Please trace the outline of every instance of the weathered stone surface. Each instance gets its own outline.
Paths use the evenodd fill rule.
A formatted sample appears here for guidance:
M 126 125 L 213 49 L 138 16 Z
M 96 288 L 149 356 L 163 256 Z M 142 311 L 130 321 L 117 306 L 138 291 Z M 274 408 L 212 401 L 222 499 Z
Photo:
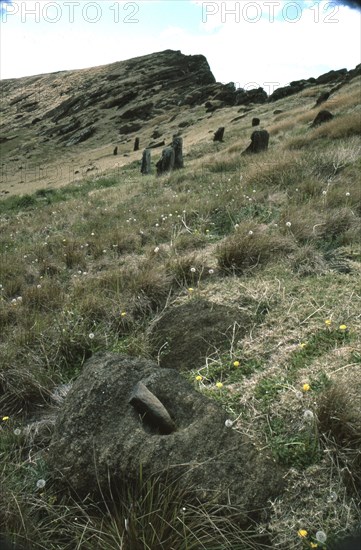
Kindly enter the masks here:
M 95 133 L 96 129 L 93 125 L 89 127 L 82 130 L 78 133 L 73 136 L 66 144 L 66 146 L 71 146 L 87 140 L 88 139 Z
M 134 388 L 129 401 L 134 407 L 137 412 L 141 415 L 143 424 L 148 426 L 153 430 L 160 433 L 160 434 L 167 435 L 171 433 L 175 430 L 175 425 L 168 412 L 164 406 L 156 396 L 151 392 L 148 389 L 142 382 L 138 382 Z
M 178 479 L 181 487 L 194 491 L 201 500 L 209 502 L 213 499 L 221 503 L 229 502 L 240 505 L 245 512 L 266 510 L 269 498 L 275 498 L 282 490 L 282 472 L 263 452 L 259 453 L 245 436 L 224 425 L 227 415 L 217 403 L 199 393 L 180 375 L 172 370 L 160 368 L 152 361 L 111 354 L 97 354 L 86 363 L 81 374 L 68 394 L 56 421 L 54 433 L 48 455 L 48 466 L 61 482 L 68 484 L 81 496 L 91 494 L 108 496 L 121 483 L 137 483 L 141 469 L 143 480 L 167 470 Z M 150 426 L 146 425 L 139 414 L 129 402 L 134 386 L 141 381 L 161 402 L 169 413 L 177 429 L 168 435 L 161 435 Z
M 231 339 L 235 328 L 235 336 L 243 337 L 251 323 L 249 317 L 235 308 L 232 308 L 204 300 L 191 300 L 187 303 L 171 309 L 164 314 L 154 326 L 151 335 L 151 341 L 155 357 L 160 357 L 160 367 L 176 369 L 181 371 L 198 368 L 204 364 L 206 357 L 212 355 L 215 351 L 229 349 Z
M 181 137 L 177 136 L 173 136 L 172 146 L 174 150 L 174 169 L 180 169 L 184 167 L 183 154 L 183 140 Z
M 311 125 L 311 127 L 315 127 L 327 122 L 331 121 L 334 117 L 330 112 L 326 110 L 321 110 L 317 115 Z
M 133 122 L 135 123 L 130 123 L 123 125 L 122 124 L 119 128 L 119 133 L 122 134 L 128 134 L 133 133 L 138 131 L 142 128 L 142 124 L 138 122 Z
M 140 144 L 140 140 L 139 137 L 136 137 L 134 142 L 134 146 L 133 150 L 136 151 L 140 150 L 139 149 Z
M 143 175 L 147 175 L 151 173 L 151 151 L 148 149 L 144 149 L 142 157 L 141 172 Z
M 249 154 L 255 154 L 259 153 L 268 149 L 269 137 L 269 133 L 265 130 L 257 130 L 252 133 L 251 138 L 251 143 L 245 151 L 243 151 L 242 155 Z
M 344 78 L 347 74 L 347 70 L 348 69 L 345 68 L 338 70 L 332 70 L 319 76 L 315 81 L 319 84 L 323 84 L 331 82 L 335 82 L 341 80 L 345 79 Z
M 268 95 L 262 87 L 249 90 L 245 90 L 241 88 L 237 89 L 235 93 L 236 97 L 235 101 L 235 105 L 248 105 L 252 103 L 259 104 L 266 103 L 268 99 Z
M 175 156 L 175 152 L 173 147 L 166 147 L 162 152 L 162 156 L 160 160 L 156 163 L 157 173 L 157 175 L 161 175 L 168 172 L 172 171 L 174 167 Z
M 254 127 L 260 125 L 260 119 L 258 117 L 254 117 L 252 120 L 252 127 Z
M 221 127 L 219 128 L 218 128 L 214 135 L 213 140 L 213 141 L 217 141 L 222 142 L 223 140 L 224 133 L 225 129 L 225 127 Z

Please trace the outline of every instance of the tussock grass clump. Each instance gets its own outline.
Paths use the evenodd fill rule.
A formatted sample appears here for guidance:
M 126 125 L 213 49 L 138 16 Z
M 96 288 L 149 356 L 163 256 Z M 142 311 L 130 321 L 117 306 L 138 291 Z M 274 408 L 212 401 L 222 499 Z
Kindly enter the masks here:
M 274 233 L 247 223 L 239 224 L 237 231 L 234 235 L 227 238 L 218 246 L 216 254 L 219 267 L 224 271 L 242 274 L 249 269 L 253 269 L 260 265 L 264 265 L 273 260 L 282 258 L 294 250 L 295 246 L 294 239 L 290 236 L 283 236 L 278 233 Z
M 361 493 L 361 423 L 360 412 L 354 397 L 351 396 L 348 388 L 343 384 L 338 383 L 333 385 L 322 394 L 318 401 L 317 410 L 317 414 L 319 430 L 324 436 L 324 442 L 326 447 L 331 449 L 339 466 L 342 467 L 345 479 L 349 487 Z
M 292 269 L 301 277 L 313 275 L 322 275 L 327 269 L 327 264 L 324 259 L 323 255 L 319 252 L 311 245 L 304 245 L 296 250 L 292 258 L 291 263 Z

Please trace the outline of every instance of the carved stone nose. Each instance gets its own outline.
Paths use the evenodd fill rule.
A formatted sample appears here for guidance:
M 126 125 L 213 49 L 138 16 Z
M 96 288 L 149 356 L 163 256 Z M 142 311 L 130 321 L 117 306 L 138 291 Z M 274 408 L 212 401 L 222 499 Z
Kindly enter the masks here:
M 167 435 L 175 431 L 175 425 L 170 415 L 167 410 L 157 397 L 141 382 L 138 382 L 134 387 L 129 402 L 143 418 L 143 422 L 148 425 L 153 429 L 157 430 L 160 434 Z

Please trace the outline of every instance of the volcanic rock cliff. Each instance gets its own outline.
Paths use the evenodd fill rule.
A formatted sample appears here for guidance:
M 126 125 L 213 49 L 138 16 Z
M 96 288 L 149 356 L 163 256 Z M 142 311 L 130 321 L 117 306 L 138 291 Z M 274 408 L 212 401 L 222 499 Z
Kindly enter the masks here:
M 1 81 L 0 128 L 1 161 L 0 195 L 25 193 L 44 188 L 65 185 L 92 174 L 109 172 L 139 158 L 133 154 L 133 140 L 140 136 L 140 148 L 161 146 L 170 140 L 174 133 L 183 133 L 191 127 L 197 127 L 196 135 L 187 140 L 188 145 L 198 140 L 199 121 L 211 118 L 215 110 L 227 107 L 256 105 L 297 93 L 306 87 L 321 83 L 321 78 L 299 81 L 277 91 L 269 98 L 262 88 L 251 90 L 236 90 L 233 82 L 226 84 L 217 84 L 204 55 L 185 55 L 178 51 L 165 51 L 93 68 L 59 72 Z M 360 66 L 349 74 L 345 69 L 323 75 L 327 84 L 331 81 L 339 86 L 360 72 Z M 210 122 L 203 125 L 204 134 L 216 130 Z M 119 156 L 114 157 L 115 147 Z

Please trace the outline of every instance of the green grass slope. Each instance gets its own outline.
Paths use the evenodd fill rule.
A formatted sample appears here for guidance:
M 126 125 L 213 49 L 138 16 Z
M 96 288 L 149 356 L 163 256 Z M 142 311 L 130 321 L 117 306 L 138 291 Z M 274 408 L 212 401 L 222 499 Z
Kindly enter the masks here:
M 312 110 L 319 88 L 276 102 L 282 113 L 274 116 L 275 103 L 255 107 L 249 115 L 230 124 L 238 109 L 230 108 L 215 112 L 212 125 L 226 121 L 225 143 L 215 144 L 200 122 L 198 143 L 193 130 L 191 148 L 185 135 L 185 168 L 164 177 L 140 176 L 140 162 L 135 161 L 111 178 L 91 177 L 69 186 L 1 200 L 0 212 L 0 531 L 39 550 L 181 549 L 324 548 L 360 524 L 361 457 L 361 188 L 359 176 L 361 166 L 360 81 L 359 77 L 340 89 L 325 106 L 335 114 L 335 119 L 313 130 L 308 127 L 318 111 Z M 270 520 L 245 531 L 237 524 L 237 509 L 197 505 L 161 480 L 141 480 L 136 490 L 125 489 L 119 505 L 81 501 L 55 491 L 46 468 L 46 449 L 51 431 L 53 392 L 59 385 L 71 383 L 92 353 L 105 350 L 143 356 L 150 356 L 149 327 L 166 310 L 188 301 L 204 299 L 238 307 L 252 314 L 255 323 L 245 339 L 227 341 L 227 352 L 214 350 L 205 361 L 184 375 L 201 391 L 223 403 L 233 423 L 231 428 L 248 434 L 260 451 L 269 453 L 286 468 L 286 490 L 274 503 Z M 252 115 L 258 115 L 270 133 L 270 151 L 256 156 L 240 157 L 249 141 Z

